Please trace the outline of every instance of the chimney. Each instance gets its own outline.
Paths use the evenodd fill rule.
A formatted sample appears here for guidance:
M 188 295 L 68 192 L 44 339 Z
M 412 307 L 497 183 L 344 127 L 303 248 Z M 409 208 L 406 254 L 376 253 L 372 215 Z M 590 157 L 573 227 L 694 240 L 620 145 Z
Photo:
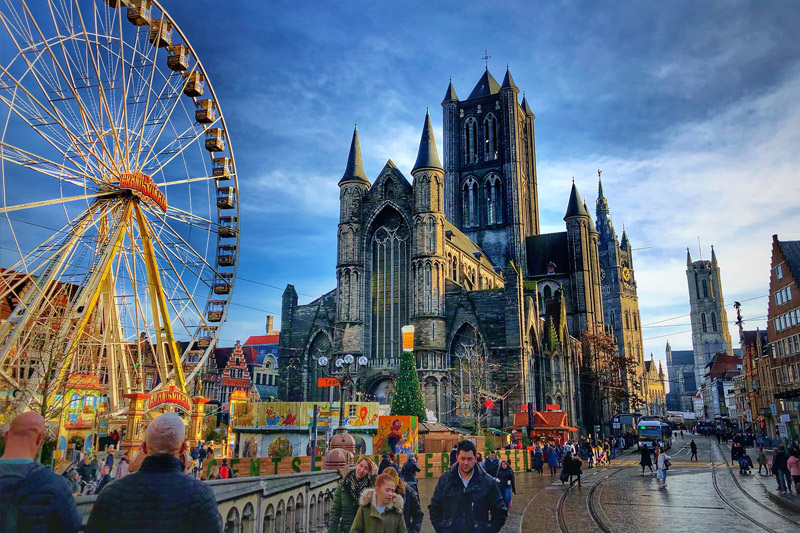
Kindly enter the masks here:
M 266 335 L 274 335 L 278 333 L 273 330 L 274 316 L 272 315 L 267 315 L 266 328 Z

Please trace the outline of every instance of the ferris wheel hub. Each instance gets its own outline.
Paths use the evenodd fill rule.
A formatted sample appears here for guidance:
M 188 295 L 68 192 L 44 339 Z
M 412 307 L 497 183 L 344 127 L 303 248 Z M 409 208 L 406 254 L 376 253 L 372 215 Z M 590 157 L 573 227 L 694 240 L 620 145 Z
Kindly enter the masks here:
M 167 213 L 167 202 L 166 195 L 160 191 L 154 181 L 147 175 L 141 172 L 138 171 L 130 173 L 122 173 L 119 178 L 118 189 L 129 191 L 136 196 L 152 207 L 156 207 L 163 213 Z

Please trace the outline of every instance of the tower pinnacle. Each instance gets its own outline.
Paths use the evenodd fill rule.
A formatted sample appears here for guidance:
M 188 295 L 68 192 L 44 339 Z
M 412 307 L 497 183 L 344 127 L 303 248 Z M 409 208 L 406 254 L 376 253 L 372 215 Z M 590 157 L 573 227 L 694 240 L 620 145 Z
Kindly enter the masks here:
M 443 169 L 442 165 L 439 158 L 430 117 L 429 112 L 426 112 L 417 158 L 414 166 L 412 172 L 422 168 L 430 168 Z
M 369 186 L 369 182 L 364 172 L 357 127 L 354 127 L 354 130 L 346 168 L 344 173 L 339 182 L 339 186 L 346 182 L 361 182 Z

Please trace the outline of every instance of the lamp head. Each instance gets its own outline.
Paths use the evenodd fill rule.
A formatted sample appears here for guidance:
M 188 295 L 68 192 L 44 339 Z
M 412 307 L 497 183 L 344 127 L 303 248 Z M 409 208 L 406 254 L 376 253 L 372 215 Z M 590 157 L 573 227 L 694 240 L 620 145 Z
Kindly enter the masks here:
M 319 366 L 327 366 L 328 362 L 329 362 L 327 357 L 323 356 L 321 356 L 320 358 L 319 356 L 318 362 Z
M 354 359 L 353 355 L 348 353 L 344 357 L 344 362 L 349 365 L 350 363 L 351 365 L 354 361 Z
M 368 364 L 368 360 L 367 357 L 362 355 L 363 356 L 360 356 L 358 360 L 358 364 L 361 366 L 365 366 Z
M 344 363 L 343 359 L 340 358 L 335 361 L 335 364 L 337 368 L 341 368 L 344 364 Z

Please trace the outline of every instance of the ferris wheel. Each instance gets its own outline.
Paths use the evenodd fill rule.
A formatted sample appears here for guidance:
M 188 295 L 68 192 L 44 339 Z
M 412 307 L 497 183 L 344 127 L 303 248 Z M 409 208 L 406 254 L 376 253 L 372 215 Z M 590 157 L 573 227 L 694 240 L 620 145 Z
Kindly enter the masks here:
M 57 398 L 70 374 L 94 374 L 106 386 L 112 411 L 123 407 L 122 394 L 147 391 L 172 384 L 192 394 L 197 374 L 215 346 L 220 325 L 226 319 L 237 268 L 239 244 L 239 197 L 234 155 L 222 112 L 205 69 L 180 29 L 157 2 L 146 0 L 0 0 L 0 309 L 0 389 L 16 412 Z

